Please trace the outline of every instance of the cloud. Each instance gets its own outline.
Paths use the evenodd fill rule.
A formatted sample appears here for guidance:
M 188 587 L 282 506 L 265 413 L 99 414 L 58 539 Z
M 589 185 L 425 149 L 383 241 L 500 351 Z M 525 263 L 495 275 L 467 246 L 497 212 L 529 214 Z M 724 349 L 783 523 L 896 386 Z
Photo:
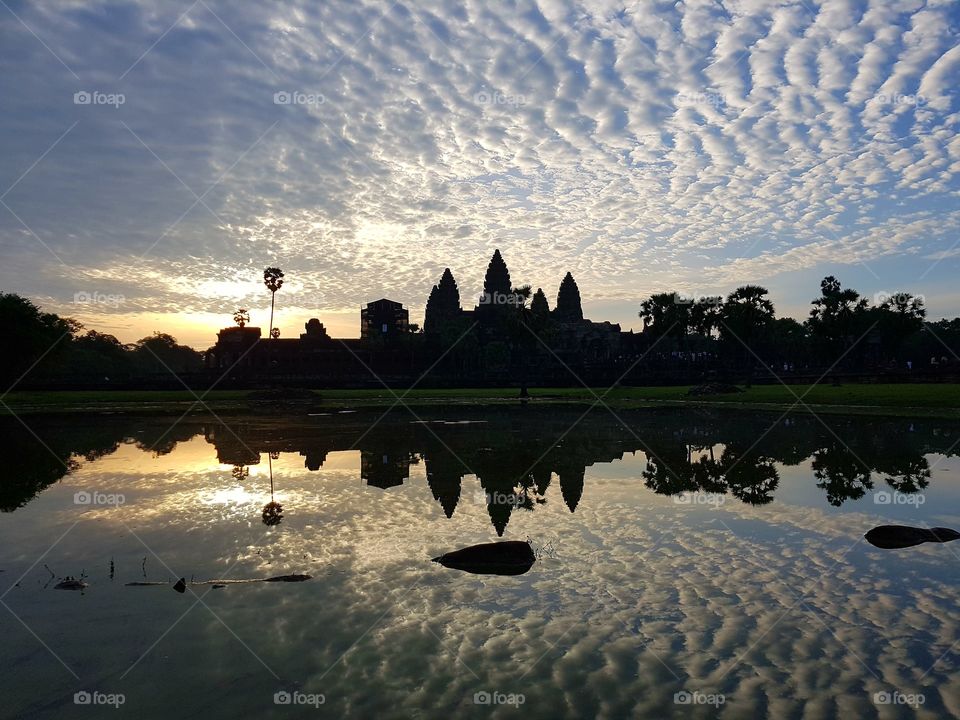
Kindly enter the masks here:
M 487 4 L 335 2 L 243 6 L 210 0 L 191 6 L 48 2 L 13 7 L 41 42 L 8 11 L 0 17 L 5 29 L 1 189 L 13 184 L 73 122 L 78 124 L 3 199 L 24 223 L 0 206 L 0 240 L 6 250 L 0 285 L 64 306 L 80 282 L 96 276 L 106 292 L 125 286 L 139 309 L 228 313 L 238 294 L 210 292 L 239 278 L 254 284 L 265 264 L 281 264 L 299 284 L 296 305 L 340 313 L 386 293 L 418 313 L 443 267 L 451 266 L 467 297 L 476 293 L 491 249 L 500 246 L 517 278 L 549 289 L 572 269 L 587 300 L 635 302 L 651 291 L 709 276 L 722 285 L 742 269 L 761 282 L 789 269 L 867 263 L 915 249 L 890 229 L 925 223 L 924 257 L 951 247 L 953 219 L 938 229 L 929 214 L 953 217 L 960 157 L 956 126 L 957 23 L 951 3 L 727 3 L 692 2 L 654 7 L 639 3 Z M 123 105 L 73 104 L 77 91 L 124 94 Z M 293 100 L 276 105 L 277 92 Z

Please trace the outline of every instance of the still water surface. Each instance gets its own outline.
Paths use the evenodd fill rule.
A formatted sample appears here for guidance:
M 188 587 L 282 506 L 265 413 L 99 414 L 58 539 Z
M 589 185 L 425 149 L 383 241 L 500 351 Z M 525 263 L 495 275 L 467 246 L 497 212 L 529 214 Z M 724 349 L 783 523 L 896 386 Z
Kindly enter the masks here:
M 867 529 L 886 523 L 960 528 L 960 424 L 937 420 L 837 418 L 675 410 L 619 412 L 570 408 L 466 409 L 347 413 L 289 418 L 227 418 L 223 422 L 116 417 L 28 418 L 31 432 L 11 418 L 0 422 L 0 583 L 3 642 L 0 646 L 0 715 L 12 717 L 432 717 L 621 718 L 644 717 L 815 718 L 960 717 L 960 610 L 957 599 L 960 542 L 881 551 L 862 540 Z M 499 539 L 530 540 L 539 557 L 530 571 L 520 576 L 474 575 L 429 562 L 446 551 Z M 126 583 L 257 579 L 296 573 L 313 576 L 302 583 L 194 584 L 181 595 L 170 584 L 133 586 Z M 122 696 L 122 707 L 75 705 L 77 692 L 99 693 L 101 703 Z M 56 588 L 66 576 L 84 579 L 83 591 Z

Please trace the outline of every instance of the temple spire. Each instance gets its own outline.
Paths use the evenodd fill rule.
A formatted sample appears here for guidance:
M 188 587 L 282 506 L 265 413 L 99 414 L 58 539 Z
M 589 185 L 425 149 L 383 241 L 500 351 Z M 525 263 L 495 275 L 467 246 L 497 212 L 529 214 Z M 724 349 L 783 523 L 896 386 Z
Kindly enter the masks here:
M 578 287 L 571 273 L 567 272 L 560 285 L 555 312 L 557 317 L 562 320 L 582 320 L 583 318 L 580 295 Z
M 484 282 L 484 294 L 490 296 L 498 295 L 508 296 L 512 289 L 510 275 L 507 267 L 500 253 L 499 249 L 496 249 L 488 265 Z

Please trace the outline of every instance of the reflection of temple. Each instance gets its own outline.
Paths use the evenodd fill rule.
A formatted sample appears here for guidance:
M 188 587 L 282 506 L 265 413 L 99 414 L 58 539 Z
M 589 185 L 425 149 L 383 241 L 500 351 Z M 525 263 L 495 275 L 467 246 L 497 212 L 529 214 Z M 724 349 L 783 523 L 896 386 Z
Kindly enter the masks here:
M 401 485 L 409 476 L 410 457 L 408 453 L 396 454 L 388 454 L 386 450 L 382 452 L 367 450 L 361 450 L 361 478 L 365 480 L 368 485 L 384 489 Z
M 925 453 L 953 453 L 960 431 L 959 424 L 936 420 L 874 419 L 868 427 L 852 418 L 832 417 L 822 423 L 809 415 L 777 418 L 731 411 L 623 411 L 617 414 L 631 426 L 627 429 L 601 409 L 585 415 L 575 405 L 544 408 L 443 408 L 431 410 L 429 425 L 414 421 L 401 409 L 377 423 L 380 413 L 370 412 L 288 425 L 237 420 L 227 429 L 218 423 L 181 422 L 171 430 L 164 420 L 130 422 L 120 417 L 79 424 L 68 419 L 38 417 L 30 423 L 44 445 L 11 419 L 0 419 L 0 451 L 9 459 L 0 488 L 0 510 L 13 511 L 84 460 L 93 461 L 116 450 L 129 437 L 147 452 L 168 453 L 180 442 L 200 433 L 214 446 L 218 462 L 241 468 L 259 463 L 264 453 L 297 453 L 309 472 L 321 469 L 330 452 L 356 449 L 360 452 L 361 476 L 371 488 L 395 488 L 410 479 L 410 465 L 423 459 L 429 493 L 447 518 L 453 517 L 465 497 L 482 501 L 497 533 L 502 535 L 514 512 L 534 510 L 540 503 L 561 501 L 572 512 L 589 500 L 589 466 L 619 459 L 627 452 L 643 452 L 647 462 L 640 479 L 654 492 L 666 495 L 694 492 L 727 494 L 749 504 L 771 503 L 780 480 L 777 465 L 795 465 L 810 458 L 813 480 L 833 506 L 865 496 L 879 477 L 899 493 L 914 493 L 929 485 L 930 470 Z

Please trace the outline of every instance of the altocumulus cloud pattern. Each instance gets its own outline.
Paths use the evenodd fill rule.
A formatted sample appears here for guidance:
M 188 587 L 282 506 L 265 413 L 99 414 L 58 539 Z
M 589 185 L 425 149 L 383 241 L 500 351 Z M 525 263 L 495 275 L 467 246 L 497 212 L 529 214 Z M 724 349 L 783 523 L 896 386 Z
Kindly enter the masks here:
M 814 278 L 841 264 L 880 290 L 900 280 L 927 296 L 932 317 L 946 312 L 951 297 L 934 292 L 957 266 L 959 140 L 957 136 L 960 6 L 951 0 L 604 2 L 295 2 L 287 3 L 5 2 L 0 12 L 3 43 L 0 234 L 4 255 L 0 286 L 29 294 L 51 310 L 63 309 L 79 287 L 125 297 L 123 306 L 98 310 L 124 315 L 141 312 L 224 313 L 259 293 L 257 270 L 268 257 L 291 269 L 290 298 L 304 307 L 353 312 L 389 279 L 391 296 L 418 311 L 432 279 L 450 265 L 466 289 L 480 286 L 478 262 L 496 244 L 535 285 L 553 278 L 557 267 L 573 269 L 585 297 L 605 305 L 605 317 L 636 325 L 635 298 L 664 287 L 725 291 L 745 280 L 764 282 L 791 270 Z M 775 300 L 802 309 L 814 279 L 794 296 L 788 282 Z

